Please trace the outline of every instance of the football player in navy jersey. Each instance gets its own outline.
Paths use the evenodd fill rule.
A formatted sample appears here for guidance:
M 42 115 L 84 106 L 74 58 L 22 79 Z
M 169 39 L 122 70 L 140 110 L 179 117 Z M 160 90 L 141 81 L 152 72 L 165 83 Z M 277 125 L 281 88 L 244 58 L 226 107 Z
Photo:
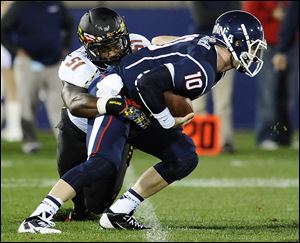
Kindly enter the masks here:
M 193 117 L 193 113 L 178 118 L 172 116 L 165 103 L 163 93 L 169 90 L 186 97 L 194 99 L 209 91 L 218 81 L 226 71 L 234 68 L 252 77 L 256 75 L 262 67 L 262 54 L 266 46 L 262 27 L 259 21 L 251 14 L 241 11 L 231 11 L 223 14 L 216 21 L 212 36 L 190 35 L 179 38 L 174 41 L 161 46 L 150 46 L 123 58 L 119 66 L 97 84 L 98 91 L 91 87 L 91 92 L 95 92 L 98 98 L 97 103 L 97 108 L 100 115 L 94 119 L 89 119 L 88 132 L 88 160 L 65 173 L 52 189 L 47 196 L 47 205 L 41 206 L 39 210 L 43 216 L 44 226 L 40 225 L 47 233 L 57 233 L 51 220 L 53 216 L 64 202 L 74 197 L 82 188 L 99 179 L 108 177 L 121 166 L 122 152 L 125 145 L 128 141 L 135 147 L 160 159 L 158 163 L 146 171 L 131 188 L 120 197 L 101 217 L 100 224 L 103 228 L 128 229 L 148 229 L 143 225 L 138 223 L 133 214 L 141 202 L 177 180 L 184 178 L 194 170 L 198 163 L 198 158 L 193 141 L 183 133 L 180 127 Z M 139 127 L 135 133 L 130 133 L 131 124 L 128 119 L 133 120 Z M 31 221 L 27 218 L 21 226 Z M 127 102 L 130 98 L 135 102 Z M 146 118 L 143 113 L 149 114 Z
M 139 224 L 132 215 L 140 203 L 145 199 L 156 193 L 171 183 L 188 175 L 196 166 L 198 161 L 195 155 L 194 146 L 186 136 L 178 129 L 170 129 L 188 121 L 193 114 L 188 115 L 182 119 L 174 118 L 167 107 L 165 102 L 163 92 L 171 90 L 177 94 L 187 97 L 193 100 L 212 89 L 226 71 L 234 68 L 239 71 L 253 77 L 259 72 L 263 65 L 262 55 L 267 46 L 264 37 L 262 25 L 256 17 L 244 11 L 231 11 L 223 14 L 216 21 L 213 31 L 212 36 L 192 35 L 182 37 L 161 46 L 149 46 L 134 54 L 123 58 L 120 64 L 115 70 L 113 81 L 120 84 L 115 86 L 115 94 L 120 87 L 128 98 L 132 98 L 156 119 L 158 123 L 153 122 L 150 126 L 133 137 L 129 137 L 130 143 L 137 148 L 163 160 L 147 170 L 139 179 L 136 184 L 121 196 L 101 217 L 100 224 L 103 228 L 112 228 L 141 229 L 146 228 Z M 97 93 L 99 105 L 98 109 L 101 114 L 105 114 L 107 108 L 111 112 L 110 99 L 98 89 Z M 108 81 L 112 84 L 112 77 L 108 77 L 97 84 L 99 88 Z M 108 100 L 105 107 L 101 101 L 103 95 L 103 101 Z M 103 152 L 94 147 L 97 154 Z

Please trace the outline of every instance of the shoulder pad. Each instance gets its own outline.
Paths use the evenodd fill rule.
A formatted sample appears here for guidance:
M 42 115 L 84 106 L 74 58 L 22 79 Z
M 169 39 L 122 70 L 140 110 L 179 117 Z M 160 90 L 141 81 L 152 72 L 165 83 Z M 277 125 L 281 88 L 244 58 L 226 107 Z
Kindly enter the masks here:
M 130 33 L 129 36 L 131 44 L 131 47 L 133 51 L 135 51 L 147 46 L 151 45 L 151 42 L 145 37 L 141 35 L 137 34 Z
M 69 54 L 61 64 L 58 73 L 60 79 L 67 82 L 80 87 L 87 88 L 94 79 L 99 76 L 99 71 L 97 67 L 87 58 L 86 53 L 84 47 L 82 47 Z

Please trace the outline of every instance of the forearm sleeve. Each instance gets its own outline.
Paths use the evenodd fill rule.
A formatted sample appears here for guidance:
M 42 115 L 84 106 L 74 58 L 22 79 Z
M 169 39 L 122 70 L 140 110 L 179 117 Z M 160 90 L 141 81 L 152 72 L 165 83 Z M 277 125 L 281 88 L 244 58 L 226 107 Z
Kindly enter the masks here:
M 166 109 L 166 104 L 163 93 L 164 91 L 173 89 L 173 83 L 171 75 L 168 69 L 164 66 L 160 66 L 149 71 L 145 73 L 139 78 L 136 81 L 136 86 L 140 97 L 142 101 L 149 111 L 153 114 L 158 114 Z

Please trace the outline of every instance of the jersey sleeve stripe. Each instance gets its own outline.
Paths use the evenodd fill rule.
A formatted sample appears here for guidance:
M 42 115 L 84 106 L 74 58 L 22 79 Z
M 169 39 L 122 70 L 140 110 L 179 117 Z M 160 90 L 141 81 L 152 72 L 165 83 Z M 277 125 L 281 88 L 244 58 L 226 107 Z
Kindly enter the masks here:
M 99 71 L 97 68 L 96 70 L 92 76 L 88 79 L 82 87 L 85 88 L 87 88 L 89 83 L 94 79 Z

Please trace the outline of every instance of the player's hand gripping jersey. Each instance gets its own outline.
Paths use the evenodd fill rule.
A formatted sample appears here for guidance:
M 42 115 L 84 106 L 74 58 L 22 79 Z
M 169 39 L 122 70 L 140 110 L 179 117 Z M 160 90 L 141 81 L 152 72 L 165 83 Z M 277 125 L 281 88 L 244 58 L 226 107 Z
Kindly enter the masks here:
M 173 41 L 160 46 L 152 45 L 142 49 L 138 52 L 129 55 L 123 58 L 118 66 L 114 68 L 109 76 L 105 77 L 97 86 L 101 91 L 101 85 L 105 86 L 109 83 L 115 93 L 120 92 L 122 88 L 125 96 L 130 99 L 134 99 L 139 104 L 143 106 L 145 111 L 152 113 L 155 118 L 163 111 L 168 110 L 166 106 L 163 94 L 164 90 L 173 90 L 174 93 L 187 97 L 193 100 L 209 91 L 220 79 L 224 73 L 217 73 L 217 62 L 215 45 L 215 41 L 213 37 L 195 34 L 181 37 Z M 140 80 L 146 75 L 150 77 L 152 73 L 157 75 L 143 86 L 139 86 Z M 166 72 L 159 71 L 168 68 L 167 75 L 171 76 L 170 81 L 165 75 Z
M 65 82 L 87 89 L 96 79 L 100 78 L 101 79 L 106 76 L 108 71 L 110 68 L 109 66 L 107 70 L 101 70 L 88 59 L 87 54 L 84 47 L 82 46 L 68 55 L 62 63 L 59 69 L 59 78 Z M 150 45 L 150 41 L 143 36 L 136 34 L 130 34 L 131 47 L 133 51 L 139 50 L 143 47 Z M 77 117 L 72 115 L 68 109 L 68 114 L 71 121 L 80 129 L 86 133 L 87 127 L 87 118 Z

